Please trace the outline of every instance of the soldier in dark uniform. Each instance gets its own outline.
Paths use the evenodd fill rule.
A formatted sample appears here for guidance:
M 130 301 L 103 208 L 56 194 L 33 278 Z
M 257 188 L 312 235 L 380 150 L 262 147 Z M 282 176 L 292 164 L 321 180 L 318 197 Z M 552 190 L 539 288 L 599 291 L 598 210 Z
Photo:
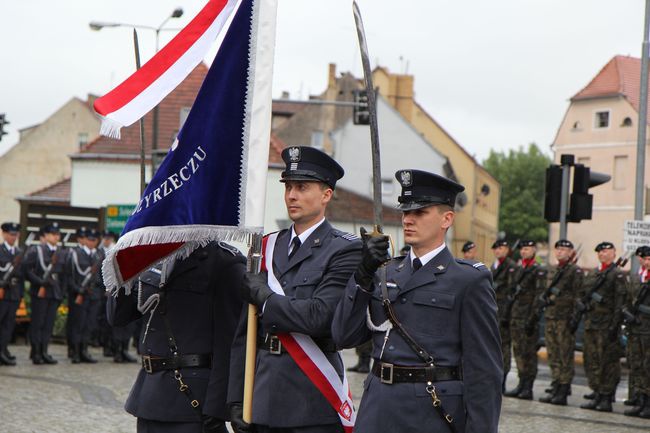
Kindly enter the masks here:
M 544 311 L 545 325 L 545 341 L 548 357 L 548 362 L 551 372 L 553 386 L 549 395 L 539 399 L 539 401 L 559 405 L 566 405 L 574 374 L 574 362 L 575 336 L 569 325 L 574 310 L 578 292 L 582 286 L 583 272 L 573 261 L 574 247 L 569 240 L 561 239 L 556 242 L 554 252 L 558 265 L 549 281 L 556 283 L 547 289 L 538 301 Z
M 9 351 L 8 346 L 13 334 L 16 313 L 23 295 L 24 287 L 24 279 L 21 265 L 21 261 L 23 256 L 22 251 L 18 246 L 17 240 L 20 229 L 20 225 L 16 223 L 6 222 L 1 225 L 3 243 L 0 246 L 0 365 L 7 365 L 12 366 L 16 365 L 15 357 Z
M 536 262 L 536 243 L 531 240 L 522 240 L 520 243 L 521 265 L 514 274 L 510 297 L 510 305 L 506 307 L 505 320 L 509 319 L 509 325 L 512 337 L 513 352 L 517 366 L 519 382 L 517 386 L 511 390 L 504 393 L 505 396 L 528 400 L 533 398 L 533 385 L 537 375 L 537 360 L 538 324 L 539 318 L 535 309 L 536 299 L 544 292 L 547 272 Z
M 59 361 L 52 358 L 48 353 L 48 345 L 51 337 L 58 308 L 64 297 L 65 283 L 65 266 L 66 260 L 64 248 L 57 245 L 60 240 L 60 228 L 58 222 L 52 222 L 41 229 L 45 243 L 35 246 L 28 252 L 25 263 L 26 278 L 30 282 L 31 308 L 30 338 L 31 344 L 31 350 L 30 357 L 34 364 L 55 364 Z
M 630 302 L 629 293 L 635 290 L 635 285 L 644 283 L 650 276 L 650 271 L 644 268 L 644 255 L 646 251 L 650 252 L 650 247 L 646 246 L 641 246 L 636 249 L 635 254 L 639 262 L 639 268 L 637 278 L 630 274 L 629 284 L 628 300 Z M 639 406 L 639 401 L 640 395 L 637 383 L 638 379 L 636 375 L 639 369 L 630 368 L 628 379 L 628 398 L 623 403 L 627 406 Z M 631 358 L 633 358 L 635 354 L 630 353 L 630 346 L 629 342 L 626 346 L 626 356 L 628 364 L 632 364 Z M 626 326 L 628 330 L 630 324 L 626 322 Z
M 361 264 L 348 283 L 345 294 L 337 308 L 333 323 L 333 335 L 338 345 L 349 348 L 372 337 L 374 345 L 373 356 L 375 360 L 371 375 L 367 377 L 354 431 L 358 433 L 397 432 L 436 432 L 497 433 L 501 405 L 502 361 L 497 320 L 497 307 L 489 270 L 481 263 L 453 258 L 445 243 L 445 236 L 454 219 L 453 207 L 458 193 L 464 190 L 461 185 L 437 175 L 417 170 L 400 170 L 395 174 L 402 187 L 398 208 L 404 212 L 402 220 L 405 239 L 412 247 L 408 255 L 390 260 L 386 267 L 386 284 L 381 282 L 381 272 L 374 273 L 387 258 L 387 237 L 364 238 L 364 251 Z M 387 320 L 386 298 L 396 319 Z
M 494 288 L 498 309 L 499 329 L 501 340 L 501 344 L 503 367 L 503 371 L 502 392 L 504 392 L 507 375 L 510 370 L 511 366 L 512 351 L 511 346 L 511 337 L 509 325 L 509 321 L 505 318 L 506 307 L 508 303 L 508 298 L 513 282 L 514 275 L 518 268 L 516 262 L 510 258 L 510 249 L 506 240 L 498 240 L 493 243 L 492 248 L 495 260 L 491 268 Z
M 633 278 L 629 288 L 624 315 L 628 337 L 627 348 L 627 357 L 630 369 L 629 380 L 635 394 L 632 403 L 632 408 L 624 411 L 624 415 L 650 418 L 650 288 L 644 286 L 650 285 L 650 247 L 643 246 L 637 252 L 641 266 L 637 277 Z
M 476 260 L 477 250 L 476 244 L 472 241 L 467 241 L 462 247 L 461 251 L 463 254 L 463 258 L 467 260 Z
M 294 432 L 325 433 L 344 431 L 339 416 L 325 397 L 298 366 L 292 357 L 279 344 L 278 333 L 300 333 L 311 337 L 340 377 L 344 375 L 343 362 L 331 337 L 331 324 L 335 308 L 352 273 L 359 263 L 361 244 L 357 237 L 337 230 L 325 219 L 326 208 L 332 196 L 337 181 L 345 174 L 340 165 L 322 151 L 308 147 L 292 147 L 284 150 L 281 155 L 286 164 L 281 181 L 285 183 L 285 202 L 289 216 L 293 223 L 291 228 L 280 231 L 274 244 L 273 265 L 268 271 L 274 273 L 284 292 L 285 297 L 269 288 L 266 271 L 257 275 L 247 273 L 240 291 L 243 299 L 258 306 L 260 315 L 258 330 L 259 334 L 252 415 L 254 427 L 258 433 L 275 432 L 289 433 Z M 250 427 L 241 420 L 246 319 L 244 311 L 234 346 L 229 400 L 231 404 L 233 424 L 242 432 Z
M 93 363 L 97 362 L 88 351 L 88 342 L 94 314 L 96 314 L 99 299 L 94 299 L 96 296 L 93 289 L 94 282 L 100 269 L 101 264 L 90 243 L 91 230 L 84 228 L 77 230 L 77 240 L 80 244 L 73 248 L 68 255 L 68 260 L 66 266 L 67 275 L 68 299 L 69 312 L 68 319 L 69 332 L 68 337 L 68 344 L 72 355 L 71 359 L 72 363 Z M 94 241 L 91 241 L 96 245 L 97 238 L 95 233 Z
M 584 366 L 589 386 L 596 394 L 594 399 L 580 406 L 584 409 L 593 409 L 605 412 L 612 412 L 611 402 L 621 375 L 620 357 L 621 353 L 620 340 L 620 327 L 622 320 L 622 308 L 625 302 L 627 287 L 627 281 L 624 273 L 614 262 L 616 255 L 616 250 L 612 242 L 602 242 L 596 246 L 600 267 L 587 275 L 580 293 L 580 299 L 586 301 L 584 344 L 583 352 L 584 360 Z M 605 278 L 604 283 L 595 291 L 591 290 L 598 278 Z M 588 300 L 584 294 L 590 295 Z
M 178 260 L 171 266 L 155 267 L 143 274 L 136 285 L 127 293 L 126 288 L 120 288 L 116 297 L 110 296 L 107 303 L 109 324 L 122 327 L 141 317 L 145 319 L 140 345 L 143 365 L 131 390 L 125 406 L 127 412 L 137 417 L 137 433 L 163 432 L 168 433 L 226 433 L 227 408 L 226 399 L 231 345 L 242 306 L 236 291 L 245 269 L 245 258 L 233 247 L 221 242 L 213 242 L 204 247 L 200 247 L 184 260 Z

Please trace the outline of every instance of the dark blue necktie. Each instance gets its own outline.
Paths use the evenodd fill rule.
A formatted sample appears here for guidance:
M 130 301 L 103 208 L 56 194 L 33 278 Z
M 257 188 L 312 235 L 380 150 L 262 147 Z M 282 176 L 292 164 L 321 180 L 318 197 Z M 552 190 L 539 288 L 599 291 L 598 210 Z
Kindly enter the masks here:
M 415 258 L 412 263 L 412 265 L 414 272 L 418 270 L 422 267 L 422 263 L 419 258 Z
M 291 244 L 292 248 L 290 253 L 289 254 L 288 259 L 290 260 L 296 253 L 301 245 L 300 237 L 296 236 L 292 239 L 292 240 Z

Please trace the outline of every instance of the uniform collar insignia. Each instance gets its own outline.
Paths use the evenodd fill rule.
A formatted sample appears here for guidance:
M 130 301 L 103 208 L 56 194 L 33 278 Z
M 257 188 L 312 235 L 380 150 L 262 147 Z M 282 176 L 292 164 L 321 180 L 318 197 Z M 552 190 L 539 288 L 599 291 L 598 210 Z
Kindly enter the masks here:
M 443 265 L 439 265 L 438 267 L 437 265 L 437 269 L 442 270 L 446 269 L 445 268 Z

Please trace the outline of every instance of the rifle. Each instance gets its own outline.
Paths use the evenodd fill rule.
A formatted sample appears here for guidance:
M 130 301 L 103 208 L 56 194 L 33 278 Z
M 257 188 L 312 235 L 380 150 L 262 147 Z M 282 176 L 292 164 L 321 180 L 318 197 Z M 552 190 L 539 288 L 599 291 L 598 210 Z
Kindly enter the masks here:
M 101 261 L 98 257 L 91 267 L 90 271 L 86 275 L 83 280 L 81 284 L 81 290 L 80 294 L 89 293 L 89 289 L 90 289 L 89 285 L 96 277 L 101 265 Z
M 607 270 L 598 276 L 595 282 L 582 298 L 577 301 L 575 312 L 569 323 L 569 330 L 574 334 L 585 313 L 591 309 L 591 301 L 593 300 L 597 303 L 601 303 L 604 297 L 597 292 L 605 282 L 610 272 L 619 267 L 623 267 L 628 263 L 630 253 L 629 252 L 619 257 L 614 264 L 610 266 Z
M 512 308 L 516 300 L 523 290 L 521 284 L 526 276 L 530 274 L 532 267 L 521 270 L 523 271 L 515 284 L 514 291 L 507 298 L 504 310 L 504 314 L 502 320 L 503 325 L 509 324 L 511 317 L 512 312 Z
M 650 292 L 650 281 L 642 284 L 639 292 L 630 310 L 627 306 L 622 309 L 623 319 L 627 326 L 634 325 L 639 323 L 638 314 L 640 310 L 641 304 L 645 299 Z
M 26 253 L 27 249 L 25 247 L 21 253 L 14 258 L 11 264 L 7 270 L 4 277 L 0 282 L 0 288 L 5 288 L 15 274 L 21 263 Z
M 54 267 L 56 264 L 63 249 L 63 247 L 62 247 L 56 251 L 52 257 L 52 258 L 43 275 L 42 279 L 47 282 L 48 281 L 50 277 Z
M 556 273 L 546 290 L 539 296 L 538 301 L 539 305 L 536 317 L 541 317 L 545 309 L 549 306 L 554 304 L 554 300 L 559 296 L 560 290 L 555 287 L 560 281 L 569 265 L 577 263 L 582 251 L 582 246 L 580 245 L 577 249 L 573 251 L 566 265 Z

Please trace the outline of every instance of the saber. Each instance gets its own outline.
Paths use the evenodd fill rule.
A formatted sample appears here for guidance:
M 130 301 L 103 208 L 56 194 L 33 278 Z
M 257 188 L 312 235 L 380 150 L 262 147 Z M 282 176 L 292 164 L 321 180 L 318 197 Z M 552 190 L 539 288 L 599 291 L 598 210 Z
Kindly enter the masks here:
M 365 32 L 361 15 L 360 10 L 355 0 L 353 3 L 353 12 L 355 20 L 364 75 L 365 88 L 367 93 L 368 107 L 370 125 L 372 168 L 373 202 L 374 225 L 373 236 L 383 233 L 382 230 L 383 218 L 381 169 L 379 137 L 377 117 L 376 92 L 373 83 Z

